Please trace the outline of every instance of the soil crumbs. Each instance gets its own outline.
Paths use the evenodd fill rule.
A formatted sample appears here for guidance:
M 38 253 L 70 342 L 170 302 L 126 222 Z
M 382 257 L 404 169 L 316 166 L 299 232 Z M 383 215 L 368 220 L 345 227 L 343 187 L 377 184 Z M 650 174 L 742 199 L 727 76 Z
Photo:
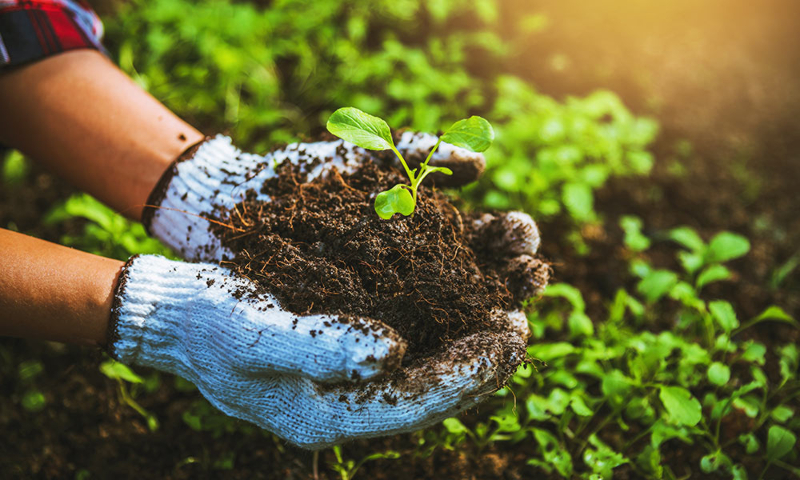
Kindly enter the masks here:
M 276 296 L 284 308 L 298 314 L 324 313 L 372 318 L 383 321 L 408 342 L 404 365 L 442 350 L 443 344 L 477 332 L 500 327 L 489 322 L 493 312 L 516 306 L 497 259 L 477 257 L 476 252 L 486 252 L 480 245 L 486 239 L 474 234 L 471 220 L 461 214 L 440 192 L 420 187 L 416 211 L 411 217 L 396 216 L 387 221 L 378 217 L 373 208 L 374 195 L 404 180 L 396 171 L 379 168 L 377 164 L 369 162 L 352 174 L 342 174 L 334 169 L 308 183 L 301 167 L 284 161 L 277 169 L 279 175 L 265 182 L 261 192 L 270 196 L 270 202 L 257 201 L 253 190 L 232 210 L 211 213 L 220 223 L 214 227 L 215 232 L 236 256 L 222 263 L 256 283 L 259 293 L 270 293 Z

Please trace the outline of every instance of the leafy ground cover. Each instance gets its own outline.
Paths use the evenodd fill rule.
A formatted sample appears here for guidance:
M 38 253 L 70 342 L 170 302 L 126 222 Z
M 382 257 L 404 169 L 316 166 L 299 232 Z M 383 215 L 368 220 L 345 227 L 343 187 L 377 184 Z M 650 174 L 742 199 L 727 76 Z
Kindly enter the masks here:
M 800 207 L 795 184 L 800 175 L 798 125 L 800 54 L 792 46 L 797 6 L 788 0 L 767 0 L 756 7 L 740 1 L 674 2 L 657 6 L 645 1 L 525 2 L 513 0 L 357 1 L 233 3 L 219 0 L 188 4 L 187 0 L 162 0 L 119 5 L 107 19 L 110 49 L 125 70 L 174 110 L 206 131 L 229 131 L 243 147 L 258 149 L 321 131 L 332 110 L 346 104 L 385 117 L 390 124 L 431 131 L 447 127 L 444 120 L 478 114 L 492 121 L 496 135 L 483 181 L 454 194 L 465 206 L 529 211 L 541 223 L 544 255 L 554 263 L 555 280 L 530 312 L 532 366 L 518 371 L 507 388 L 477 410 L 419 433 L 345 445 L 319 453 L 318 478 L 799 478 L 800 336 L 796 320 L 800 317 Z M 0 342 L 1 424 L 8 437 L 0 448 L 0 468 L 14 477 L 141 477 L 313 478 L 315 457 L 253 427 L 218 414 L 185 380 L 143 369 L 133 371 L 86 349 L 6 339 Z M 116 258 L 165 250 L 141 230 L 12 153 L 3 161 L 0 225 Z

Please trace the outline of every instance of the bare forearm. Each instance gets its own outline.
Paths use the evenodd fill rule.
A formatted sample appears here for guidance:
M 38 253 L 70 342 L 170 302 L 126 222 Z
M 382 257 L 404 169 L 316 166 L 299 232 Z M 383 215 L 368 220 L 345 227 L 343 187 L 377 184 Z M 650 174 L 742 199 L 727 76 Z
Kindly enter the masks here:
M 118 274 L 122 266 L 122 262 L 93 255 L 5 230 L 0 229 L 0 335 L 33 338 L 87 345 L 104 345 L 108 321 Z
M 98 52 L 91 50 L 76 50 L 47 58 L 38 62 L 0 75 L 0 142 L 19 149 L 78 187 L 90 193 L 130 218 L 139 220 L 148 196 L 164 171 L 185 149 L 202 139 L 202 134 L 180 119 L 136 84 Z

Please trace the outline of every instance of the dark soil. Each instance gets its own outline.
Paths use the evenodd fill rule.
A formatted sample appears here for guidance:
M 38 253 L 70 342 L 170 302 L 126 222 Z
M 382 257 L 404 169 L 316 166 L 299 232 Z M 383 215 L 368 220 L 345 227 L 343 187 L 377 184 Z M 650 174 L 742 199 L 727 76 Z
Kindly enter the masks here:
M 479 256 L 474 252 L 486 252 L 487 236 L 476 234 L 471 220 L 463 215 L 440 193 L 424 187 L 420 190 L 416 210 L 410 218 L 399 215 L 384 221 L 374 212 L 374 195 L 404 180 L 397 170 L 380 168 L 369 160 L 353 174 L 341 174 L 335 170 L 308 183 L 300 166 L 286 162 L 277 168 L 279 175 L 265 182 L 262 192 L 270 196 L 270 202 L 255 201 L 256 192 L 248 192 L 247 199 L 232 210 L 212 213 L 220 223 L 212 225 L 223 242 L 236 256 L 222 263 L 258 284 L 257 292 L 275 294 L 283 307 L 297 314 L 321 313 L 378 319 L 390 326 L 408 342 L 404 363 L 429 356 L 451 341 L 481 331 L 500 329 L 504 326 L 491 321 L 493 313 L 519 307 L 526 298 L 517 298 L 508 290 L 520 282 L 518 276 L 505 267 L 503 256 Z M 537 271 L 546 276 L 547 265 L 539 261 Z

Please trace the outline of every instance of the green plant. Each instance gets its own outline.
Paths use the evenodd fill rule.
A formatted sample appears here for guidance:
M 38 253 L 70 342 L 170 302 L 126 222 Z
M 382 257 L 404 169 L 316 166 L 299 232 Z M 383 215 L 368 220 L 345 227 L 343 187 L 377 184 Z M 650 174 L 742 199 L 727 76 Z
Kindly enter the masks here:
M 630 260 L 632 276 L 640 278 L 633 294 L 621 288 L 607 306 L 605 317 L 589 316 L 587 303 L 579 289 L 564 283 L 550 285 L 529 319 L 533 338 L 528 355 L 547 364 L 536 371 L 523 367 L 513 376 L 509 387 L 497 393 L 501 403 L 489 407 L 493 429 L 480 420 L 472 429 L 455 419 L 446 420 L 439 436 L 425 432 L 426 448 L 455 448 L 480 452 L 489 445 L 504 442 L 529 445 L 528 466 L 565 478 L 609 479 L 619 467 L 632 470 L 637 478 L 679 478 L 687 473 L 675 471 L 661 454 L 689 444 L 705 453 L 694 464 L 686 466 L 689 472 L 725 474 L 736 479 L 748 478 L 740 452 L 743 447 L 749 458 L 758 458 L 764 472 L 771 465 L 796 474 L 797 455 L 793 452 L 800 423 L 794 419 L 800 387 L 796 372 L 800 363 L 800 349 L 790 342 L 777 348 L 770 366 L 767 346 L 747 336 L 752 327 L 767 320 L 798 326 L 788 314 L 774 304 L 748 321 L 739 321 L 734 305 L 726 300 L 705 298 L 701 289 L 712 283 L 727 280 L 734 274 L 723 264 L 747 254 L 749 243 L 745 238 L 725 231 L 706 242 L 693 230 L 682 227 L 654 237 L 672 240 L 681 245 L 675 255 L 684 268 L 683 272 L 653 267 L 645 255 L 654 241 L 642 233 L 643 221 L 627 216 L 622 223 L 630 251 L 638 253 Z M 767 366 L 781 378 L 767 379 Z M 671 319 L 667 330 L 656 326 L 667 319 Z
M 145 409 L 134 399 L 135 393 L 129 392 L 127 384 L 135 386 L 142 386 L 149 392 L 155 391 L 159 384 L 159 379 L 157 375 L 151 378 L 145 379 L 131 370 L 128 366 L 111 359 L 101 363 L 99 370 L 107 377 L 117 382 L 119 390 L 118 390 L 121 401 L 133 409 L 143 417 L 146 421 L 149 429 L 154 432 L 159 429 L 159 422 L 156 416 Z
M 378 452 L 367 455 L 357 461 L 343 458 L 341 446 L 334 446 L 332 449 L 336 461 L 329 463 L 330 468 L 340 475 L 341 480 L 352 480 L 357 472 L 365 462 L 380 459 L 396 459 L 400 457 L 399 453 L 395 451 Z
M 429 162 L 442 141 L 475 152 L 482 152 L 490 147 L 494 138 L 494 133 L 490 123 L 481 117 L 474 116 L 454 123 L 438 140 L 418 169 L 411 169 L 394 144 L 389 126 L 383 119 L 367 114 L 353 107 L 346 107 L 336 110 L 327 121 L 327 128 L 331 133 L 344 140 L 369 150 L 391 150 L 397 155 L 410 181 L 410 185 L 398 184 L 387 191 L 381 192 L 375 198 L 375 210 L 382 219 L 390 219 L 396 212 L 408 217 L 413 213 L 416 205 L 418 187 L 427 175 L 436 172 L 452 175 L 450 168 L 429 166 Z
M 140 223 L 130 221 L 87 194 L 75 194 L 59 205 L 53 207 L 44 218 L 44 224 L 53 225 L 77 218 L 86 220 L 83 230 L 82 235 L 64 235 L 61 239 L 62 243 L 86 251 L 108 257 L 124 260 L 135 254 L 159 254 L 172 258 L 176 257 L 159 241 L 148 236 L 144 228 Z

